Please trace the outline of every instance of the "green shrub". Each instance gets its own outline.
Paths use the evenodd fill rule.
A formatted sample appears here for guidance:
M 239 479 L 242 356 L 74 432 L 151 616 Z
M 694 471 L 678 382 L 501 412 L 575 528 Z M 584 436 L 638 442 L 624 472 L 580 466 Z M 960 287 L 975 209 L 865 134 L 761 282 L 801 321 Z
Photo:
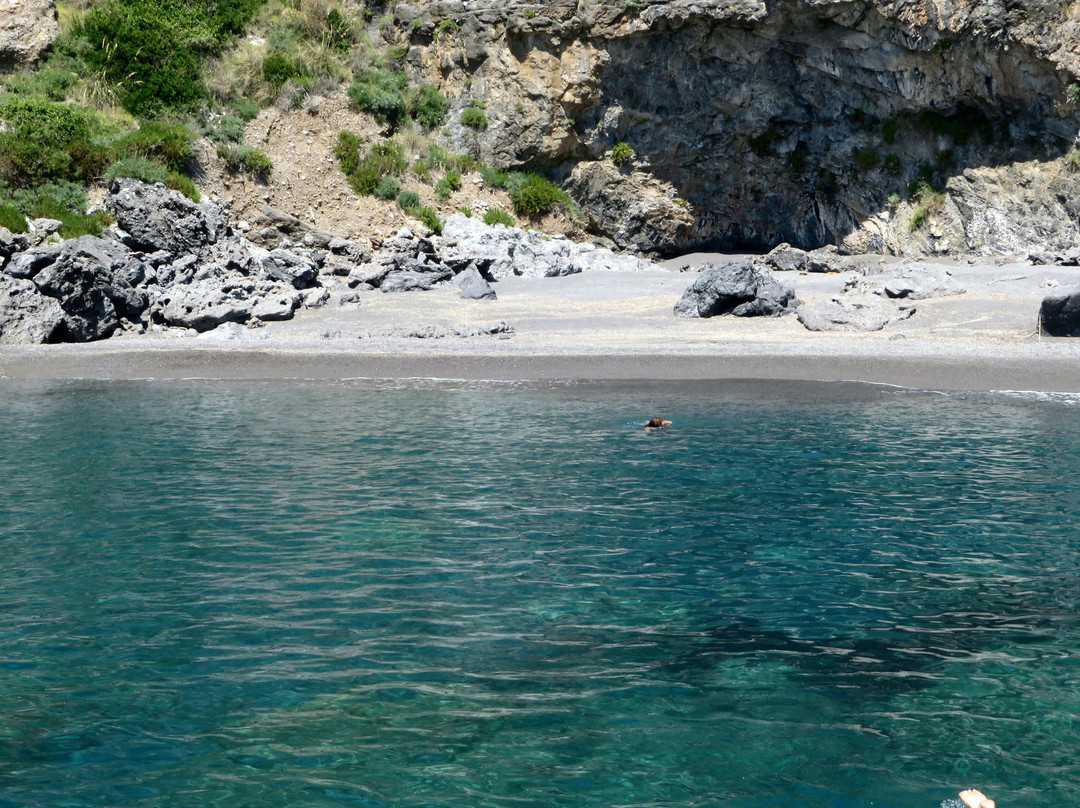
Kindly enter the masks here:
M 383 176 L 375 166 L 365 161 L 361 163 L 355 172 L 347 177 L 349 184 L 357 194 L 363 196 L 373 194 Z
M 397 203 L 401 209 L 407 212 L 419 207 L 420 199 L 419 194 L 414 191 L 402 191 L 397 198 Z
M 198 5 L 172 0 L 112 0 L 92 7 L 74 33 L 94 46 L 83 55 L 89 67 L 117 87 L 122 106 L 134 115 L 151 116 L 165 109 L 191 110 L 206 97 L 201 68 L 202 58 L 213 51 L 215 43 L 214 32 Z
M 346 130 L 341 130 L 338 134 L 333 151 L 344 174 L 350 176 L 357 172 L 360 164 L 359 150 L 360 140 L 356 135 Z
M 197 203 L 201 201 L 201 194 L 192 179 L 176 172 L 169 172 L 164 181 L 166 186 L 173 190 L 177 190 L 193 201 Z
M 353 108 L 373 114 L 378 120 L 395 124 L 405 108 L 404 90 L 407 82 L 404 73 L 380 69 L 374 69 L 359 76 L 348 89 L 347 93 Z
M 97 175 L 108 161 L 105 155 L 93 145 L 91 136 L 93 119 L 90 113 L 75 107 L 38 98 L 9 95 L 0 97 L 0 118 L 6 125 L 6 131 L 0 131 L 0 178 L 22 185 L 57 179 L 73 180 L 90 178 Z
M 461 125 L 480 131 L 485 130 L 488 125 L 488 120 L 486 115 L 483 110 L 475 106 L 470 106 L 462 111 L 460 118 Z
M 922 227 L 930 217 L 940 212 L 943 206 L 945 198 L 944 192 L 938 191 L 928 186 L 922 186 L 916 194 L 917 205 L 909 223 L 909 229 L 912 233 Z
M 248 174 L 261 181 L 266 181 L 269 177 L 273 167 L 272 161 L 264 152 L 250 145 L 229 146 L 219 145 L 217 152 L 218 156 L 224 161 L 226 169 L 233 173 L 241 172 Z
M 383 176 L 378 182 L 372 193 L 378 198 L 389 201 L 397 198 L 401 191 L 401 183 L 396 177 L 388 176 Z
M 242 99 L 236 103 L 234 110 L 236 116 L 246 123 L 258 117 L 260 110 L 259 105 L 248 99 Z
M 116 87 L 122 105 L 131 113 L 150 118 L 164 110 L 192 110 L 207 96 L 201 69 L 206 58 L 219 52 L 223 44 L 242 31 L 266 0 L 104 0 L 92 5 L 87 14 L 59 44 L 57 50 L 73 52 L 96 74 Z
M 60 221 L 61 225 L 57 232 L 63 238 L 68 239 L 88 235 L 100 236 L 105 226 L 113 221 L 111 216 L 103 211 L 96 211 L 90 214 L 73 212 L 61 206 L 50 200 L 44 200 L 33 210 L 33 218 L 50 218 Z
M 408 114 L 428 130 L 436 128 L 442 124 L 449 109 L 449 103 L 445 95 L 430 85 L 424 84 L 410 90 L 406 104 Z
M 548 211 L 557 205 L 570 206 L 570 201 L 566 193 L 549 181 L 534 172 L 510 178 L 508 189 L 515 213 L 522 215 L 537 215 Z
M 72 238 L 87 234 L 100 235 L 104 226 L 112 221 L 110 216 L 102 211 L 86 214 L 86 192 L 81 184 L 61 180 L 43 183 L 33 187 L 23 187 L 11 194 L 6 203 L 28 218 L 50 218 L 62 222 L 58 233 L 65 238 Z
M 891 176 L 901 176 L 903 169 L 903 165 L 901 159 L 896 155 L 887 155 L 883 161 L 883 169 L 885 173 Z
M 880 153 L 874 147 L 864 147 L 856 150 L 854 155 L 856 166 L 859 172 L 864 173 L 871 171 L 879 165 L 881 161 Z
M 492 188 L 501 189 L 507 188 L 510 178 L 510 172 L 492 166 L 482 165 L 480 169 L 481 176 L 487 186 Z
M 463 214 L 466 218 L 472 218 L 473 212 L 471 208 L 467 206 L 463 206 L 459 208 L 459 212 Z
M 426 179 L 431 169 L 431 165 L 427 160 L 421 159 L 417 159 L 411 168 L 411 172 L 416 176 L 422 179 Z
M 243 120 L 237 116 L 229 115 L 225 115 L 217 120 L 215 130 L 211 139 L 221 139 L 237 143 L 243 140 L 245 131 L 245 125 Z
M 446 202 L 452 197 L 453 190 L 445 177 L 439 179 L 436 183 L 434 188 L 437 199 L 441 202 Z
M 409 214 L 422 222 L 437 235 L 441 235 L 443 230 L 444 223 L 433 209 L 421 206 L 416 208 L 415 206 L 407 211 Z
M 51 101 L 64 101 L 68 90 L 78 79 L 77 75 L 69 70 L 47 67 L 43 67 L 33 72 L 23 73 L 11 77 L 7 80 L 6 87 L 7 92 L 23 95 L 42 97 Z
M 159 162 L 174 171 L 182 171 L 191 157 L 195 137 L 191 130 L 183 124 L 160 121 L 143 121 L 139 128 L 125 135 L 112 144 L 111 150 L 117 160 L 127 156 L 139 156 Z
M 289 81 L 294 80 L 301 80 L 308 77 L 307 73 L 302 64 L 289 58 L 281 52 L 272 52 L 265 57 L 262 67 L 263 79 L 274 88 L 279 89 Z
M 0 226 L 5 228 L 13 233 L 26 233 L 28 229 L 28 225 L 26 217 L 17 209 L 12 204 L 0 204 Z
M 461 184 L 461 175 L 456 171 L 448 171 L 444 178 L 451 190 L 456 192 L 456 191 L 460 190 Z
M 326 16 L 323 39 L 328 46 L 336 50 L 347 52 L 355 40 L 354 33 L 351 26 L 339 10 L 335 8 L 330 10 Z
M 500 224 L 512 228 L 515 224 L 514 219 L 506 212 L 495 208 L 491 208 L 485 212 L 483 220 L 486 225 L 494 226 Z
M 169 172 L 163 165 L 156 163 L 145 158 L 136 156 L 125 158 L 110 165 L 103 176 L 104 185 L 109 186 L 116 179 L 120 177 L 134 178 L 149 183 L 164 183 Z
M 372 145 L 371 149 L 363 162 L 374 166 L 379 172 L 380 176 L 390 175 L 399 176 L 403 174 L 407 168 L 402 147 L 390 139 L 385 139 Z
M 897 131 L 897 122 L 895 118 L 889 118 L 883 121 L 881 130 L 883 142 L 887 145 L 892 145 L 894 144 Z
M 612 149 L 611 158 L 614 165 L 619 166 L 633 158 L 634 154 L 633 148 L 627 142 L 617 142 Z

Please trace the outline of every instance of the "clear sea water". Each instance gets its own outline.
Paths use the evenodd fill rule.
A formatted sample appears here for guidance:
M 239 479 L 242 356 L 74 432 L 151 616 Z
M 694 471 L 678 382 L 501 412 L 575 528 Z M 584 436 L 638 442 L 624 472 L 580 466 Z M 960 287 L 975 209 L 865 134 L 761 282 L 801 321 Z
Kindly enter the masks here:
M 1 383 L 0 431 L 0 806 L 130 807 L 597 808 L 666 807 L 933 808 L 965 786 L 981 786 L 1004 808 L 1073 805 L 1080 782 L 1080 410 L 1073 399 L 995 394 L 945 395 L 849 385 L 357 383 Z M 666 431 L 646 433 L 641 424 L 656 413 L 675 421 Z

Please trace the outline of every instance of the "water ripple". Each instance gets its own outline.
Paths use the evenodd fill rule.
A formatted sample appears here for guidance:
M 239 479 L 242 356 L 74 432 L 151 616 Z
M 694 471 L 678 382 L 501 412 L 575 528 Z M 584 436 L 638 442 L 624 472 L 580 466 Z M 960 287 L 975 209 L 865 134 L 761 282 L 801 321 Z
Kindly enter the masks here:
M 973 781 L 1010 803 L 1039 808 L 1068 804 L 1080 783 L 1080 621 L 1079 492 L 1066 473 L 1080 462 L 1080 430 L 1069 401 L 1031 396 L 942 396 L 851 386 L 525 385 L 356 381 L 334 384 L 156 384 L 11 386 L 0 419 L 0 551 L 0 696 L 0 806 L 497 806 L 931 806 Z M 675 429 L 646 436 L 643 414 L 674 415 Z

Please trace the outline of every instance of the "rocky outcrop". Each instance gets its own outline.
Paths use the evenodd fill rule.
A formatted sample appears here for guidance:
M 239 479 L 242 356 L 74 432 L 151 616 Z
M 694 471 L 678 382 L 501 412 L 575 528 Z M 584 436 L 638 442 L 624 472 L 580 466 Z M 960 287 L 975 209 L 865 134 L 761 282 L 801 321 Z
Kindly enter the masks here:
M 872 294 L 891 299 L 918 300 L 960 295 L 965 292 L 965 288 L 953 278 L 952 274 L 942 266 L 920 262 L 916 263 L 879 267 L 873 270 L 868 267 L 863 268 L 863 275 L 850 280 L 846 285 L 845 293 L 850 292 L 857 294 Z
M 226 236 L 227 218 L 223 209 L 214 205 L 199 205 L 177 192 L 168 190 L 161 184 L 151 185 L 131 178 L 117 178 L 110 188 L 109 206 L 116 217 L 118 226 L 129 235 L 131 247 L 145 252 L 164 251 L 178 255 L 197 254 L 222 240 Z
M 769 270 L 758 266 L 747 259 L 710 267 L 705 267 L 699 276 L 687 289 L 674 308 L 675 316 L 686 318 L 706 318 L 724 314 L 739 316 L 779 316 L 789 312 L 795 298 L 794 290 L 779 283 Z
M 325 290 L 309 288 L 318 283 L 319 265 L 326 253 L 304 249 L 265 251 L 230 231 L 225 210 L 214 204 L 198 205 L 164 186 L 124 180 L 114 184 L 107 202 L 116 213 L 120 228 L 101 237 L 85 236 L 64 242 L 31 244 L 33 240 L 0 230 L 0 245 L 12 245 L 0 272 L 0 343 L 83 342 L 106 338 L 118 330 L 141 332 L 155 326 L 209 331 L 225 323 L 259 323 L 290 318 L 301 305 L 311 307 L 326 303 Z M 343 256 L 351 251 L 346 243 L 341 250 Z
M 32 65 L 40 59 L 59 35 L 56 9 L 54 0 L 4 0 L 0 5 L 0 69 L 5 71 Z
M 905 255 L 962 251 L 1001 253 L 1036 247 L 1061 248 L 1076 238 L 1080 179 L 1060 158 L 1070 148 L 1080 126 L 1080 6 L 1049 0 L 1018 2 L 966 0 L 653 0 L 647 3 L 579 3 L 511 4 L 482 0 L 397 4 L 392 39 L 410 43 L 404 64 L 413 77 L 434 83 L 454 100 L 447 128 L 452 145 L 498 165 L 544 169 L 568 183 L 594 225 L 622 246 L 674 252 L 695 245 L 764 249 L 785 241 L 805 250 L 834 242 L 854 252 L 884 251 Z M 490 125 L 480 133 L 459 124 L 460 111 L 473 102 L 482 102 Z M 621 141 L 633 148 L 633 157 L 615 167 L 610 150 Z M 910 196 L 920 182 L 944 197 Z
M 0 275 L 0 344 L 34 344 L 55 342 L 64 322 L 64 313 L 57 301 L 42 294 L 31 281 L 7 276 Z
M 297 310 L 326 305 L 335 286 L 341 302 L 356 301 L 358 291 L 380 289 L 385 293 L 426 290 L 453 283 L 463 299 L 488 300 L 496 298 L 490 282 L 509 275 L 549 277 L 588 271 L 638 271 L 653 266 L 641 258 L 619 254 L 594 244 L 581 244 L 501 225 L 492 227 L 459 214 L 449 217 L 443 236 L 418 235 L 405 228 L 379 244 L 375 254 L 353 242 L 331 236 L 317 240 L 328 249 L 281 245 L 315 231 L 291 223 L 288 233 L 267 234 L 263 242 L 274 249 L 257 246 L 229 228 L 226 211 L 214 202 L 200 205 L 165 187 L 125 179 L 113 184 L 107 205 L 116 212 L 118 228 L 101 237 L 86 236 L 65 242 L 41 239 L 46 227 L 36 237 L 16 236 L 0 228 L 0 343 L 98 340 L 117 332 L 169 328 L 206 332 L 226 326 L 252 326 L 293 317 Z
M 800 306 L 795 313 L 800 321 L 809 331 L 846 331 L 869 332 L 881 330 L 890 324 L 911 317 L 915 312 L 915 305 L 908 303 L 891 303 L 878 296 L 870 294 L 847 294 L 825 301 Z
M 1039 322 L 1043 333 L 1049 336 L 1062 337 L 1080 337 L 1080 287 L 1070 287 L 1058 290 L 1044 298 L 1040 307 L 1039 316 Z

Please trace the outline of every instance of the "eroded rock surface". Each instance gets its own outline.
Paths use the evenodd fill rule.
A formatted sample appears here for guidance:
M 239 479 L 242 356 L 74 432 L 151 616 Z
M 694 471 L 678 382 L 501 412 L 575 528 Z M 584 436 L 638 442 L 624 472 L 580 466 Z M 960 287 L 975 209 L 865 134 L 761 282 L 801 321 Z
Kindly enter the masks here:
M 654 0 L 648 3 L 579 3 L 509 4 L 486 0 L 444 0 L 395 5 L 393 41 L 407 40 L 406 70 L 454 98 L 447 126 L 453 147 L 500 166 L 547 169 L 570 187 L 594 224 L 621 246 L 673 252 L 695 245 L 764 250 L 784 241 L 805 250 L 834 242 L 853 252 L 884 251 L 907 256 L 965 251 L 988 254 L 1070 246 L 1078 236 L 1080 175 L 1061 161 L 1080 127 L 1080 101 L 1070 89 L 1080 76 L 1080 6 L 1051 0 L 1016 2 L 968 0 L 775 0 Z M 460 112 L 475 101 L 484 104 L 489 126 L 479 133 L 460 124 Z M 907 185 L 922 177 L 944 198 L 908 198 Z M 633 157 L 615 167 L 610 154 L 620 141 L 633 148 Z
M 706 267 L 687 289 L 674 308 L 675 316 L 686 318 L 705 318 L 726 314 L 738 316 L 779 316 L 789 312 L 795 297 L 794 290 L 779 283 L 768 269 L 755 265 L 751 260 L 739 260 L 716 266 Z
M 0 5 L 0 71 L 31 66 L 41 58 L 59 35 L 59 30 L 54 0 L 1 0 Z

